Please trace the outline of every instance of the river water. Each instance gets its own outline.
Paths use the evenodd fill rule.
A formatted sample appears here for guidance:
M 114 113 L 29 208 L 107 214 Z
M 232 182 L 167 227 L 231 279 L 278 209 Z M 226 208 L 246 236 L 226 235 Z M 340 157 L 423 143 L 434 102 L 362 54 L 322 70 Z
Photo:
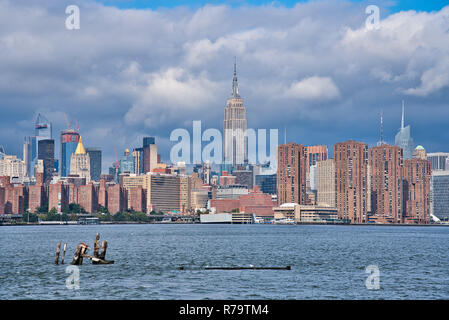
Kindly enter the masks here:
M 143 224 L 139 225 L 48 226 L 0 226 L 0 294 L 3 299 L 449 299 L 449 227 L 365 226 L 271 225 Z M 79 289 L 74 288 L 75 282 L 67 281 L 74 273 L 66 273 L 78 242 L 84 242 L 92 246 L 97 232 L 101 233 L 101 240 L 107 240 L 109 245 L 106 258 L 116 262 L 111 265 L 92 265 L 88 259 L 79 268 Z M 251 266 L 259 267 L 276 266 L 291 266 L 291 270 L 204 270 L 204 266 Z M 59 241 L 68 243 L 66 265 L 54 265 L 56 245 Z M 365 271 L 369 265 L 379 269 L 378 288 L 372 286 L 371 275 Z M 177 270 L 183 265 L 186 270 Z

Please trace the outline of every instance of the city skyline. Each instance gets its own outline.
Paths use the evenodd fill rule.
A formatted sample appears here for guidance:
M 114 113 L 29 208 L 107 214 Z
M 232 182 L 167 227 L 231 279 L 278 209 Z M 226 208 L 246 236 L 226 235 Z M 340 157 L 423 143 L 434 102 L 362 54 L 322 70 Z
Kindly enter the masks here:
M 251 6 L 253 19 L 245 20 L 245 6 L 210 5 L 191 9 L 176 8 L 147 10 L 127 10 L 80 1 L 81 30 L 66 30 L 61 22 L 65 20 L 64 6 L 56 4 L 41 8 L 46 19 L 39 21 L 30 19 L 30 25 L 20 26 L 11 21 L 11 30 L 0 33 L 0 38 L 11 37 L 27 46 L 21 31 L 39 44 L 52 48 L 52 54 L 37 44 L 33 54 L 21 57 L 22 68 L 9 69 L 14 63 L 14 46 L 9 46 L 4 55 L 5 76 L 22 81 L 22 86 L 0 86 L 0 106 L 2 113 L 0 136 L 7 153 L 22 156 L 23 137 L 32 135 L 30 128 L 39 112 L 52 121 L 55 143 L 61 130 L 66 129 L 65 114 L 78 123 L 88 147 L 101 147 L 103 154 L 103 172 L 114 160 L 114 143 L 119 153 L 139 146 L 143 136 L 156 136 L 162 160 L 166 161 L 173 143 L 169 141 L 170 131 L 176 128 L 191 129 L 191 120 L 201 120 L 206 128 L 221 128 L 224 102 L 229 95 L 229 80 L 232 75 L 232 58 L 237 55 L 239 62 L 239 78 L 248 118 L 248 128 L 279 128 L 281 142 L 285 127 L 288 141 L 309 145 L 325 144 L 331 150 L 334 143 L 351 139 L 374 145 L 378 140 L 378 112 L 383 109 L 384 140 L 391 145 L 399 128 L 401 113 L 400 102 L 405 99 L 407 108 L 407 124 L 411 125 L 415 144 L 424 146 L 428 152 L 446 152 L 447 134 L 444 129 L 446 124 L 449 80 L 445 77 L 447 65 L 444 55 L 448 50 L 445 23 L 449 11 L 448 7 L 433 12 L 407 11 L 393 13 L 381 5 L 381 28 L 371 33 L 365 29 L 365 7 L 353 2 L 339 4 L 329 1 L 314 3 L 302 2 L 295 6 Z M 113 41 L 87 19 L 93 16 L 113 29 L 116 22 L 122 21 L 126 30 L 117 32 L 117 39 Z M 185 29 L 183 40 L 174 36 L 163 24 L 150 28 L 159 19 L 173 22 L 173 28 Z M 406 30 L 412 22 L 420 42 L 434 49 L 432 53 L 415 44 Z M 3 2 L 8 15 L 5 20 L 19 13 L 24 4 Z M 142 16 L 142 30 L 128 29 L 127 16 Z M 98 32 L 109 49 L 108 53 L 89 41 L 89 36 Z M 132 32 L 141 45 L 126 47 L 115 43 L 125 43 Z M 62 41 L 57 43 L 47 40 L 42 34 L 51 35 Z M 323 56 L 320 43 L 335 54 Z M 265 15 L 272 20 L 269 25 L 262 24 L 260 18 Z M 160 45 L 150 48 L 144 43 L 158 40 Z M 186 17 L 184 22 L 175 22 L 178 12 Z M 379 43 L 391 49 L 386 54 L 380 51 Z M 70 66 L 77 61 L 81 69 L 75 72 Z M 65 43 L 73 52 L 69 53 L 58 44 Z M 28 74 L 34 64 L 39 66 L 38 71 Z M 89 55 L 83 54 L 87 46 L 93 46 Z M 178 48 L 166 53 L 167 45 Z M 111 20 L 109 13 L 116 13 L 116 20 Z M 226 22 L 231 15 L 235 23 Z M 43 33 L 35 33 L 40 28 L 45 28 Z M 361 52 L 353 57 L 353 50 Z M 385 39 L 391 33 L 393 40 Z M 333 19 L 330 13 L 338 13 Z

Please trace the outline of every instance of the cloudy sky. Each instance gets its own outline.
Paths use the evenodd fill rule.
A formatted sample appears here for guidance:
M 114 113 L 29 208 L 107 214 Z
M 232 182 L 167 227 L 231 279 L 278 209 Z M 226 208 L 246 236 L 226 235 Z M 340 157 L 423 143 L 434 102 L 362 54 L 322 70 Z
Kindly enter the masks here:
M 74 124 L 76 118 L 85 146 L 102 147 L 105 170 L 114 159 L 114 144 L 120 152 L 142 145 L 142 136 L 155 136 L 163 159 L 168 161 L 170 148 L 175 144 L 169 141 L 170 133 L 177 128 L 192 129 L 192 120 L 201 120 L 204 128 L 222 128 L 225 102 L 231 92 L 234 55 L 236 55 L 240 92 L 247 110 L 248 128 L 279 128 L 282 143 L 285 128 L 288 140 L 307 145 L 326 144 L 331 152 L 333 143 L 354 139 L 372 144 L 379 140 L 379 113 L 384 110 L 384 140 L 392 144 L 401 119 L 401 101 L 406 100 L 406 124 L 410 124 L 415 144 L 421 144 L 430 152 L 449 151 L 449 6 L 444 7 L 444 1 L 331 1 L 217 1 L 200 1 L 54 0 L 27 1 L 21 0 L 0 0 L 0 142 L 9 154 L 21 155 L 24 136 L 33 134 L 33 123 L 39 111 L 52 121 L 54 138 L 59 147 L 59 132 L 67 127 L 64 112 Z M 68 30 L 65 26 L 67 6 L 73 4 L 80 7 L 80 30 Z M 375 3 L 380 9 L 379 29 L 366 29 L 366 6 Z

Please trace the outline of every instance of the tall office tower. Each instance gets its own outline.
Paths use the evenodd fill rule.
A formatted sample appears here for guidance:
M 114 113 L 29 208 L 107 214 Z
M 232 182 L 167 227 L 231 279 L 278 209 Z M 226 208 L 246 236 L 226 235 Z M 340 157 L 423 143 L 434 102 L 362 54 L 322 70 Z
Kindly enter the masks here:
M 102 167 L 102 153 L 101 149 L 89 147 L 90 148 L 86 148 L 86 151 L 89 156 L 90 160 L 90 168 L 91 180 L 95 181 L 99 181 L 100 179 Z
M 369 158 L 371 182 L 371 208 L 372 218 L 379 222 L 400 223 L 402 219 L 402 178 L 403 158 L 402 149 L 397 146 L 393 146 L 386 144 L 373 147 L 369 151 Z
M 52 137 L 52 126 L 48 119 L 39 113 L 36 120 L 35 125 L 35 136 L 44 139 L 51 139 Z
M 445 221 L 449 220 L 449 170 L 445 171 L 432 171 L 432 207 L 433 214 L 440 219 Z
M 210 185 L 211 181 L 211 165 L 209 161 L 207 160 L 204 162 L 203 163 L 202 171 L 203 183 L 209 185 Z
M 369 199 L 368 156 L 368 145 L 364 143 L 353 141 L 349 141 L 334 144 L 334 159 L 336 183 L 337 205 L 339 219 L 343 219 L 355 223 L 367 223 L 367 216 Z
M 52 126 L 50 122 L 44 116 L 39 113 L 36 119 L 35 124 L 35 135 L 33 136 L 25 137 L 25 140 L 23 148 L 23 157 L 25 162 L 26 168 L 26 172 L 27 176 L 34 176 L 34 168 L 37 163 L 38 157 L 38 144 L 40 140 L 52 139 Z
M 80 137 L 78 131 L 72 129 L 68 129 L 61 132 L 60 144 L 60 155 L 59 170 L 60 176 L 65 177 L 70 174 L 70 165 L 71 157 L 77 148 L 79 141 Z
M 420 159 L 409 159 L 404 161 L 404 170 L 403 203 L 404 209 L 403 218 L 403 222 L 408 223 L 414 223 L 425 224 L 430 222 L 430 212 L 431 208 L 430 199 L 431 195 L 430 191 L 431 177 L 431 169 L 429 161 Z
M 404 126 L 405 120 L 404 121 L 405 116 L 404 101 L 402 103 L 402 116 L 401 127 L 398 133 L 396 134 L 395 139 L 395 145 L 401 147 L 403 150 L 403 158 L 406 159 L 411 159 L 413 156 L 414 144 L 410 134 L 410 125 Z
M 180 211 L 184 213 L 190 211 L 192 208 L 192 180 L 190 176 L 185 175 L 181 175 L 179 176 L 180 182 Z
M 335 178 L 335 167 L 333 159 L 328 159 L 323 161 L 319 161 L 316 165 L 316 175 L 317 197 L 317 201 L 318 205 L 324 205 L 332 207 L 336 207 L 336 201 Z
M 25 164 L 26 170 L 26 176 L 31 177 L 33 174 L 33 169 L 31 168 L 32 162 L 32 137 L 25 137 L 23 147 L 23 160 Z M 2 158 L 0 155 L 0 159 Z
M 144 173 L 144 169 L 143 171 L 144 165 L 144 149 L 142 148 L 135 148 L 132 153 L 132 154 L 134 158 L 134 169 L 136 174 L 140 174 Z
M 277 182 L 277 188 L 278 204 L 280 205 L 286 203 L 306 204 L 306 178 L 307 166 L 306 147 L 293 143 L 279 145 L 278 150 Z
M 157 146 L 155 143 L 155 138 L 153 137 L 144 137 L 143 140 L 143 172 L 145 173 L 150 172 L 155 168 L 157 167 L 157 162 L 158 164 L 157 157 Z
M 133 174 L 135 173 L 134 163 L 135 165 L 135 163 L 133 155 L 131 154 L 130 153 L 129 149 L 126 149 L 123 157 L 120 161 L 119 168 L 119 173 L 121 174 L 127 172 Z
M 76 175 L 82 178 L 86 178 L 86 184 L 90 182 L 90 159 L 89 154 L 86 153 L 81 137 L 80 137 L 78 145 L 75 151 L 71 157 L 70 168 L 70 175 Z
M 426 151 L 424 147 L 420 145 L 418 145 L 415 149 L 413 153 L 413 158 L 421 159 L 423 160 L 427 160 L 427 155 Z
M 427 160 L 429 160 L 431 164 L 431 171 L 449 170 L 449 166 L 446 165 L 447 161 L 449 158 L 449 153 L 438 152 L 436 153 L 428 153 L 427 156 Z
M 146 147 L 152 144 L 155 144 L 155 137 L 144 137 L 143 140 L 143 147 Z
M 236 64 L 234 61 L 234 73 L 231 97 L 227 100 L 224 112 L 224 123 L 223 127 L 224 135 L 224 150 L 224 163 L 234 166 L 244 163 L 247 158 L 247 144 L 245 135 L 246 135 L 247 124 L 246 119 L 246 111 L 243 105 L 243 99 L 240 97 L 239 92 L 236 71 Z
M 42 139 L 44 140 L 39 140 L 38 145 L 38 159 L 43 160 L 44 172 L 44 184 L 48 184 L 51 180 L 53 176 L 54 168 L 54 153 L 55 147 L 53 139 Z

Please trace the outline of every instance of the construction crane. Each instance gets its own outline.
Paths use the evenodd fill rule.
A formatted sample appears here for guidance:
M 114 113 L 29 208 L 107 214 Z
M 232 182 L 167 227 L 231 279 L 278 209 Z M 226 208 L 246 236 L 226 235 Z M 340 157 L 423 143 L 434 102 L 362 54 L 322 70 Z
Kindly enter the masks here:
M 66 113 L 64 113 L 64 114 L 66 121 L 68 129 L 70 129 L 70 123 L 68 117 Z

